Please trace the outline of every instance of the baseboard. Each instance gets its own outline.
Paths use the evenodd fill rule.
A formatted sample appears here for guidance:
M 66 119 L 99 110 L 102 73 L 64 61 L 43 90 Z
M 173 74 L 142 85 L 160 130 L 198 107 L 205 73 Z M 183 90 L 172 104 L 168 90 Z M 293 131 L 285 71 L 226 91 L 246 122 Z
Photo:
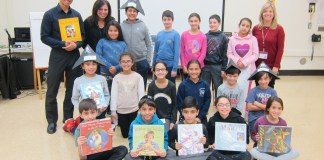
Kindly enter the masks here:
M 324 76 L 324 70 L 280 70 L 279 72 L 280 76 Z

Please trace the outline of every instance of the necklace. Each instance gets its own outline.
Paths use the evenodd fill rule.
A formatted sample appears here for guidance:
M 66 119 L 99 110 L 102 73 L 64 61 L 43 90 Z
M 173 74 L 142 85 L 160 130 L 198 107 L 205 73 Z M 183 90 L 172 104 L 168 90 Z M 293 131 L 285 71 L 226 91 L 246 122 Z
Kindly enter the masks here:
M 270 29 L 271 28 L 268 29 L 265 35 L 264 34 L 264 27 L 262 27 L 262 41 L 263 39 L 262 43 L 263 47 L 263 52 L 265 52 L 265 40 L 267 36 Z

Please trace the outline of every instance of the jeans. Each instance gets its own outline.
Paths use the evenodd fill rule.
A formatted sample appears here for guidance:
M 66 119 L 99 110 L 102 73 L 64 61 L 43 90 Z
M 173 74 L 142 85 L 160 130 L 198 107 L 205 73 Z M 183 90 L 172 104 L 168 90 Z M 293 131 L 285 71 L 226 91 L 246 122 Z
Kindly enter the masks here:
M 147 60 L 146 59 L 135 63 L 136 67 L 136 72 L 140 74 L 143 78 L 144 84 L 144 90 L 146 90 L 146 86 L 147 82 L 148 74 L 150 67 L 149 69 L 149 64 Z

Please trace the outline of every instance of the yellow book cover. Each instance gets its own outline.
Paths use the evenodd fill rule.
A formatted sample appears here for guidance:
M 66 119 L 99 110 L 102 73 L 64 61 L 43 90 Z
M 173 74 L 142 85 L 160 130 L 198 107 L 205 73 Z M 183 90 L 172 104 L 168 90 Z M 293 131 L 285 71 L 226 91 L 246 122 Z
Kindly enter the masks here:
M 72 41 L 76 42 L 78 41 L 82 41 L 81 33 L 80 28 L 79 20 L 78 17 L 73 17 L 75 18 L 71 18 L 59 19 L 60 34 L 61 34 L 62 41 Z

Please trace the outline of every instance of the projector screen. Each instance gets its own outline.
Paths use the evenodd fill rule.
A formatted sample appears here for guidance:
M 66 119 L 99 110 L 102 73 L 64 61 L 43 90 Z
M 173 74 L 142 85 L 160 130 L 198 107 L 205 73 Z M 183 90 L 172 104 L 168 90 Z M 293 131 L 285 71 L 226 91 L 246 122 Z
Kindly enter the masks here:
M 188 22 L 188 18 L 191 13 L 195 12 L 199 14 L 201 18 L 200 28 L 203 33 L 207 33 L 209 30 L 209 21 L 208 23 L 209 17 L 213 14 L 218 14 L 224 22 L 223 16 L 224 18 L 224 0 L 140 0 L 143 9 L 145 13 L 145 17 L 140 13 L 138 13 L 138 18 L 144 21 L 144 22 L 148 27 L 151 35 L 155 35 L 164 28 L 162 21 L 162 12 L 166 10 L 171 10 L 174 14 L 174 19 L 173 28 L 181 34 L 183 32 L 191 28 Z M 124 21 L 127 17 L 124 9 L 119 10 L 119 22 Z M 119 0 L 119 8 L 128 0 Z M 220 26 L 219 30 L 222 30 L 222 26 Z

